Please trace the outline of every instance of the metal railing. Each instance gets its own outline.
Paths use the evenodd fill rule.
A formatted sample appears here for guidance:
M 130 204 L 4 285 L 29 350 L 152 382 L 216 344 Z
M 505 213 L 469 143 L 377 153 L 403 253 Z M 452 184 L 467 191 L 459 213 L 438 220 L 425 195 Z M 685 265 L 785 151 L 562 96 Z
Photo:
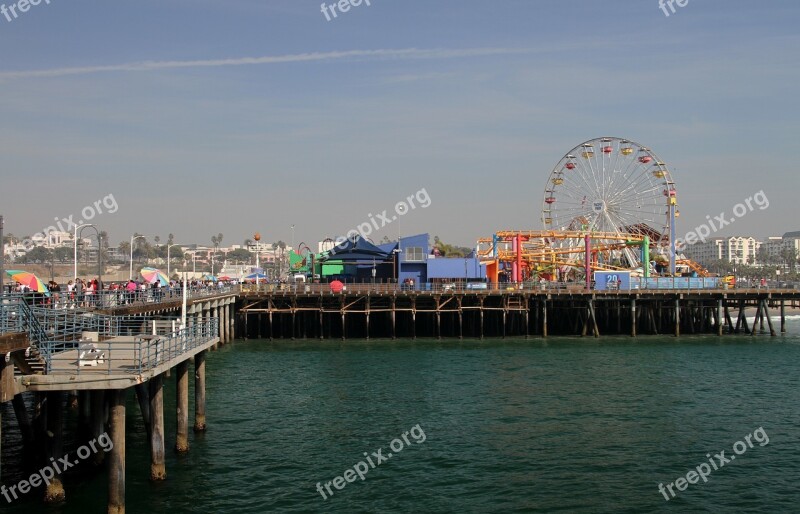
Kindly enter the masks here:
M 11 295 L 7 297 L 0 298 L 0 333 L 8 333 L 12 332 L 21 333 L 26 333 L 32 346 L 37 347 L 48 339 L 46 333 L 26 299 L 18 295 Z
M 11 300 L 24 299 L 29 305 L 54 309 L 86 310 L 87 311 L 137 305 L 162 303 L 180 301 L 182 297 L 182 287 L 163 287 L 155 289 L 151 288 L 128 291 L 124 289 L 112 290 L 105 290 L 89 294 L 85 292 L 79 293 L 71 293 L 64 291 L 53 293 L 48 296 L 40 294 L 22 293 L 4 294 L 2 300 Z M 195 299 L 229 293 L 235 291 L 235 286 L 229 285 L 221 286 L 196 286 L 188 288 L 188 299 Z
M 167 334 L 157 335 L 140 332 L 121 339 L 108 339 L 97 341 L 50 341 L 44 344 L 42 350 L 47 374 L 79 375 L 88 373 L 105 375 L 118 374 L 141 374 L 152 370 L 212 341 L 218 337 L 219 321 L 216 317 L 192 322 L 186 327 Z
M 189 326 L 182 328 L 177 326 L 178 320 L 173 318 L 162 319 L 150 316 L 113 316 L 79 308 L 56 308 L 41 301 L 40 295 L 34 298 L 29 295 L 5 295 L 0 300 L 0 333 L 27 333 L 32 347 L 36 349 L 44 362 L 45 373 L 79 374 L 88 370 L 110 373 L 141 373 L 170 360 L 217 337 L 219 329 L 219 321 L 216 317 L 198 321 L 189 319 Z M 218 294 L 222 288 L 206 289 L 193 289 L 193 298 Z
M 242 284 L 236 287 L 235 292 L 239 294 L 252 294 L 291 295 L 299 294 L 316 295 L 365 294 L 401 294 L 406 293 L 427 294 L 455 293 L 474 294 L 488 294 L 526 292 L 580 293 L 587 291 L 585 282 L 547 282 L 527 281 L 518 283 L 506 283 L 471 282 L 404 284 L 360 282 L 349 282 L 342 285 L 340 290 L 334 290 L 329 283 L 294 283 Z M 659 277 L 648 279 L 632 278 L 626 286 L 598 287 L 594 283 L 591 292 L 668 291 L 704 291 L 737 290 L 768 292 L 777 291 L 796 291 L 793 289 L 776 287 L 768 284 L 762 287 L 746 285 L 726 285 L 718 278 Z

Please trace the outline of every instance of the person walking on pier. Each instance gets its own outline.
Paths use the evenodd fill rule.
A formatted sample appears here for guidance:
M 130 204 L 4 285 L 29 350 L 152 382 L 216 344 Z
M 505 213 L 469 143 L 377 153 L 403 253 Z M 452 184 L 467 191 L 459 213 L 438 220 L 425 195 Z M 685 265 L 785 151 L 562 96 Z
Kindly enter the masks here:
M 126 285 L 125 289 L 127 294 L 126 303 L 131 304 L 133 303 L 136 294 L 137 286 L 131 277 Z
M 75 283 L 74 289 L 75 293 L 75 303 L 76 307 L 83 307 L 84 295 L 84 285 L 82 279 L 78 278 Z

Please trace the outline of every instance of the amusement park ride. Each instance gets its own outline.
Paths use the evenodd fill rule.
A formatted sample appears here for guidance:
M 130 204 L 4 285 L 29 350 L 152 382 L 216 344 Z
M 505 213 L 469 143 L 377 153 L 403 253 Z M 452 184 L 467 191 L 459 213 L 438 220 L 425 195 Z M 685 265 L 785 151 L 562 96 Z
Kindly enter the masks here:
M 562 157 L 550 174 L 544 193 L 541 218 L 545 229 L 540 231 L 501 231 L 488 238 L 478 240 L 478 255 L 486 265 L 489 281 L 497 282 L 503 273 L 509 282 L 540 281 L 585 281 L 590 284 L 593 271 L 630 271 L 632 276 L 646 278 L 655 276 L 708 275 L 706 270 L 690 260 L 677 258 L 675 221 L 678 216 L 676 187 L 667 165 L 648 148 L 629 140 L 610 137 L 592 139 L 577 146 Z

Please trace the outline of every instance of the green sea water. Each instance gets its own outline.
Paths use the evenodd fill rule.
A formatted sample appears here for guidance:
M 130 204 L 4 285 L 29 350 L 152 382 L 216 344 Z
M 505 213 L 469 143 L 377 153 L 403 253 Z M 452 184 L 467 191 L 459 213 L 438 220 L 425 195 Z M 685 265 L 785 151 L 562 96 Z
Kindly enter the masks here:
M 774 338 L 766 336 L 605 338 L 573 338 L 442 341 L 238 341 L 208 355 L 208 432 L 190 437 L 191 450 L 186 457 L 168 453 L 166 482 L 149 483 L 148 447 L 135 398 L 129 395 L 127 442 L 127 509 L 128 513 L 397 512 L 797 512 L 800 508 L 800 321 L 790 321 L 790 334 Z M 4 512 L 105 513 L 107 494 L 105 474 L 67 476 L 67 504 L 44 508 L 36 493 L 1 508 Z M 757 444 L 701 481 L 666 501 L 657 485 L 671 483 L 724 449 L 729 457 L 734 444 L 761 427 L 769 444 Z M 324 499 L 316 487 L 344 474 L 378 449 L 393 456 L 355 479 Z M 13 411 L 4 408 L 4 466 L 15 465 Z M 168 448 L 174 445 L 174 377 L 166 381 Z M 394 453 L 389 444 L 397 437 L 404 448 Z M 4 484 L 22 477 L 4 474 Z

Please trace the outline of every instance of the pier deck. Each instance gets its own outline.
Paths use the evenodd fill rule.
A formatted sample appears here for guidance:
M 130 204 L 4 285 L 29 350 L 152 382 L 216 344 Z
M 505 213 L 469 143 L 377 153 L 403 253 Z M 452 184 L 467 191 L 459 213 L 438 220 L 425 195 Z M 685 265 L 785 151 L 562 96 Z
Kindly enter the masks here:
M 135 336 L 131 337 L 117 337 L 101 342 L 92 342 L 94 352 L 77 348 L 57 352 L 52 355 L 52 364 L 47 375 L 25 375 L 18 379 L 18 393 L 29 391 L 93 390 L 124 389 L 143 383 L 192 358 L 197 354 L 211 348 L 220 341 L 219 337 L 207 337 L 193 345 L 187 340 L 185 348 L 167 338 L 152 339 Z M 79 365 L 80 361 L 87 363 L 94 361 L 95 365 L 89 364 Z M 84 358 L 80 357 L 85 351 Z

